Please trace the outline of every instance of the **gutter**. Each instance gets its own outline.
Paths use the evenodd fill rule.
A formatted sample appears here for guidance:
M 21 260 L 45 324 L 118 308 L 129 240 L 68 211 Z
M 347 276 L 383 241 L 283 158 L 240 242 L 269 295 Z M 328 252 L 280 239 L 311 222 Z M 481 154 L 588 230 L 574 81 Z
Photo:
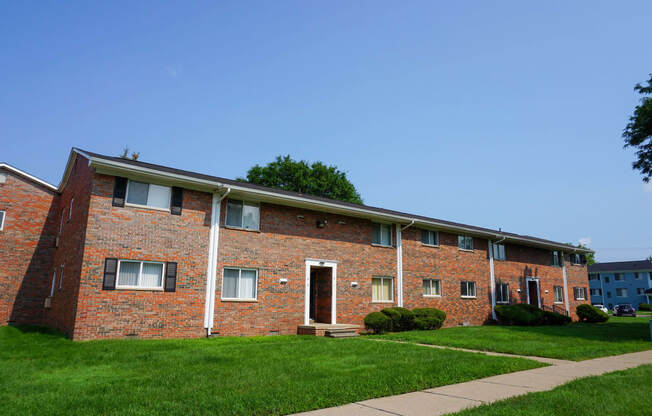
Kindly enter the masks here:
M 204 326 L 206 330 L 207 337 L 210 336 L 214 321 L 215 294 L 216 282 L 216 273 L 218 253 L 219 243 L 219 225 L 222 200 L 231 192 L 231 188 L 227 188 L 225 192 L 220 196 L 215 192 L 213 193 L 212 200 L 211 223 L 209 237 L 209 250 L 207 272 L 206 297 L 205 306 Z
M 495 297 L 495 276 L 494 261 L 493 244 L 498 244 L 506 240 L 506 236 L 503 235 L 501 239 L 494 242 L 488 238 L 488 251 L 489 255 L 490 275 L 490 283 L 491 305 L 491 309 L 492 319 L 495 320 L 497 319 L 495 311 L 496 302 Z M 497 238 L 500 235 L 496 235 Z

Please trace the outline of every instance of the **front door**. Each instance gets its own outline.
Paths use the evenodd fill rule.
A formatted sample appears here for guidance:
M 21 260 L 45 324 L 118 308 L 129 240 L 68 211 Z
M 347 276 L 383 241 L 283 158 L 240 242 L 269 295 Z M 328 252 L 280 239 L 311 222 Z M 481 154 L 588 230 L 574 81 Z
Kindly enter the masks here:
M 539 298 L 538 281 L 534 280 L 528 280 L 527 282 L 528 288 L 529 305 L 539 306 Z
M 310 320 L 315 323 L 331 323 L 332 283 L 332 269 L 329 267 L 311 267 L 310 274 L 310 306 L 309 308 Z

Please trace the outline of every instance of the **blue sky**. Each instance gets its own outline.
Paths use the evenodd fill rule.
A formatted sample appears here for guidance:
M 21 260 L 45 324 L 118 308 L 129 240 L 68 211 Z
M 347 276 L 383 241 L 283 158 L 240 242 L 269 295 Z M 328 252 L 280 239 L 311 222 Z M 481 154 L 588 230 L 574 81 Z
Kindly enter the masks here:
M 5 2 L 0 8 L 0 140 L 3 144 L 0 159 L 53 183 L 59 182 L 71 146 L 117 156 L 125 145 L 140 152 L 142 160 L 231 178 L 244 175 L 250 165 L 266 163 L 279 154 L 337 165 L 348 174 L 367 204 L 568 242 L 585 239 L 601 261 L 639 259 L 652 254 L 652 186 L 645 186 L 631 166 L 634 151 L 622 147 L 621 133 L 638 99 L 632 87 L 652 73 L 649 24 L 652 14 L 652 2 L 565 1 L 539 2 L 343 2 L 290 1 L 272 2 Z

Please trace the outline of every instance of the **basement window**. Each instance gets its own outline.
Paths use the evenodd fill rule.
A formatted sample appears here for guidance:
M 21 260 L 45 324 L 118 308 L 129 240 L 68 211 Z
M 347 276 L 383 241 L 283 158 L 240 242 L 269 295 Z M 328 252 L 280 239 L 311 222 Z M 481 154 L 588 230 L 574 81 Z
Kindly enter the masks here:
M 259 230 L 260 216 L 260 208 L 258 204 L 251 203 L 240 200 L 229 199 L 227 205 L 226 219 L 225 222 L 226 226 L 250 230 Z
M 223 273 L 223 279 L 221 296 L 222 300 L 246 300 L 253 301 L 257 300 L 257 285 L 258 271 L 255 269 L 229 268 L 224 268 Z
M 476 298 L 476 286 L 475 282 L 471 281 L 462 281 L 461 284 L 461 297 L 464 298 Z
M 372 277 L 372 302 L 393 302 L 393 277 Z
M 160 262 L 140 261 L 124 260 L 118 260 L 118 277 L 116 287 L 118 289 L 138 289 L 163 290 L 163 272 L 164 264 Z
M 134 181 L 130 180 L 128 184 L 126 199 L 127 204 L 165 210 L 169 210 L 171 197 L 171 188 L 169 187 Z

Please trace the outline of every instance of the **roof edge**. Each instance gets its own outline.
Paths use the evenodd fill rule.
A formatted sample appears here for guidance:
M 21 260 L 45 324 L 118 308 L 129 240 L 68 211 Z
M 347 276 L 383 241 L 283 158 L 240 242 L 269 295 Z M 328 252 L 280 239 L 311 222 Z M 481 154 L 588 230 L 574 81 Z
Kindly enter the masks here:
M 26 172 L 4 162 L 0 162 L 0 168 L 3 168 L 13 173 L 31 181 L 40 185 L 54 192 L 58 192 L 58 188 L 54 185 Z

